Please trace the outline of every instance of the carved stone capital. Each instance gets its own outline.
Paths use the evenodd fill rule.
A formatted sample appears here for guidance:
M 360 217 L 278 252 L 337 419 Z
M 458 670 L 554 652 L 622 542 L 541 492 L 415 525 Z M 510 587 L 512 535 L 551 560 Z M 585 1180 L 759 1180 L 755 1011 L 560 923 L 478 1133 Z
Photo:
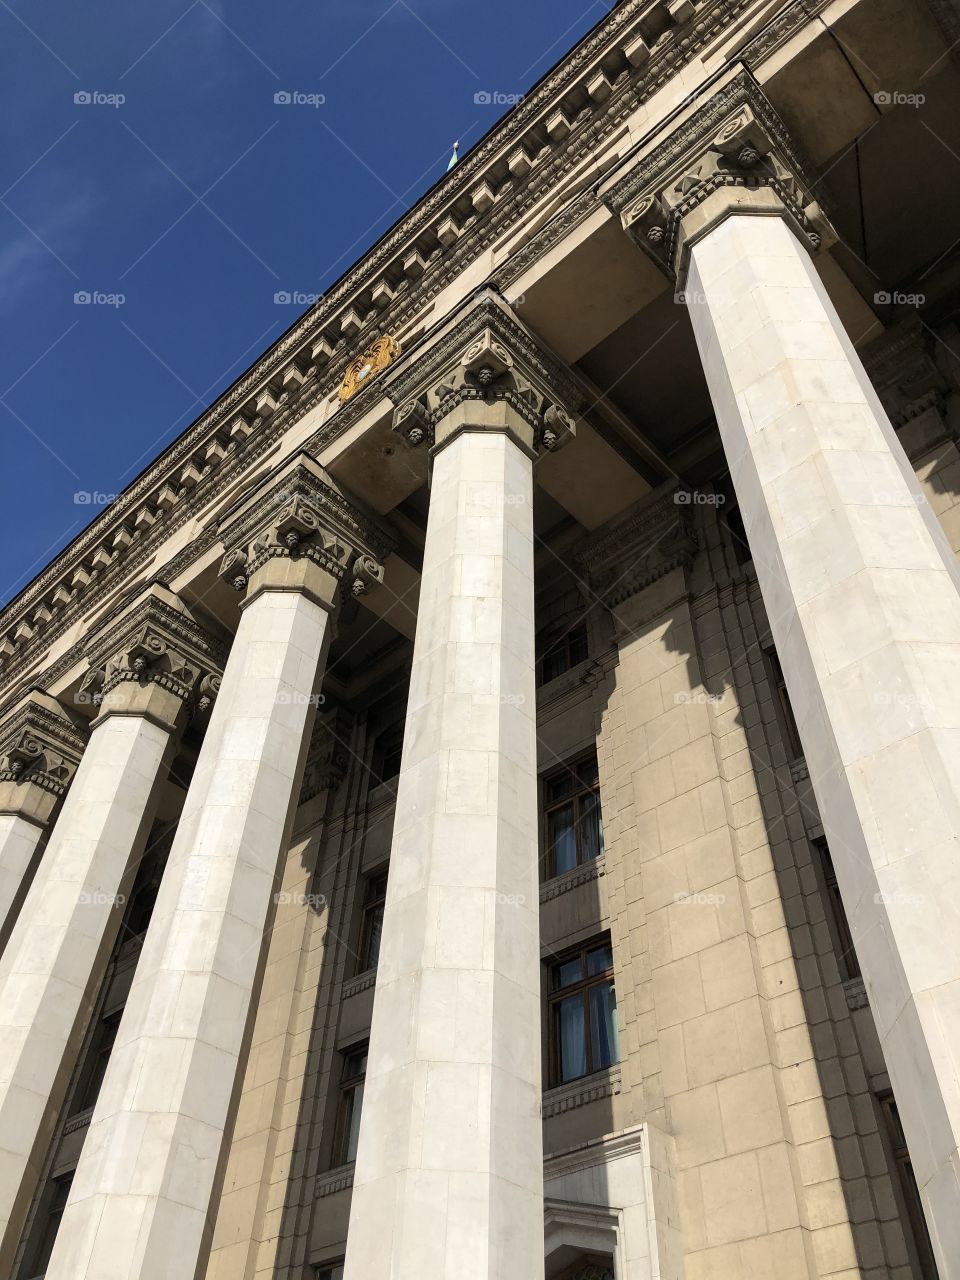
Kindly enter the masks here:
M 717 90 L 636 163 L 635 167 L 604 193 L 604 200 L 634 240 L 667 274 L 675 275 L 682 289 L 691 246 L 732 213 L 785 217 L 812 253 L 829 247 L 837 238 L 814 193 L 814 175 L 755 81 L 747 72 L 741 72 Z
M 330 475 L 310 456 L 301 454 L 265 480 L 220 521 L 220 536 L 226 551 L 219 570 L 220 576 L 238 591 L 246 592 L 247 604 L 264 590 L 287 590 L 305 593 L 329 610 L 335 608 L 344 592 L 358 597 L 383 581 L 383 563 L 392 548 L 390 537 L 374 518 L 345 497 Z
M 0 725 L 0 813 L 17 813 L 41 826 L 48 822 L 59 799 L 65 794 L 82 756 L 86 741 L 85 736 L 55 699 L 39 691 L 31 691 L 19 706 Z
M 692 516 L 691 494 L 685 488 L 672 485 L 635 505 L 612 525 L 602 528 L 583 542 L 576 553 L 576 561 L 593 592 L 613 610 L 673 570 L 691 566 L 698 547 Z
M 386 391 L 396 406 L 394 429 L 410 447 L 428 446 L 441 447 L 461 431 L 487 429 L 507 432 L 530 454 L 559 448 L 575 435 L 574 414 L 582 401 L 582 394 L 567 370 L 536 341 L 492 292 L 482 294 L 459 321 L 439 333 L 431 343 L 412 352 L 395 375 L 387 380 Z
M 172 729 L 182 720 L 181 709 L 206 710 L 218 687 L 226 656 L 226 646 L 199 624 L 175 594 L 156 583 L 145 594 L 119 616 L 109 620 L 91 640 L 88 651 L 90 668 L 82 683 L 76 700 L 97 706 L 100 717 L 110 714 L 142 714 Z

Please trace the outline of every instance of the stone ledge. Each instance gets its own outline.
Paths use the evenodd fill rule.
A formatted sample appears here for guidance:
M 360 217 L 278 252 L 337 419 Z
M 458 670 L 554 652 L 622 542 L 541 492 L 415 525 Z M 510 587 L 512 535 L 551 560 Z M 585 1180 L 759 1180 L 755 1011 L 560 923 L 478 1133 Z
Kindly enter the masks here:
M 541 904 L 584 884 L 599 878 L 605 874 L 605 856 L 601 856 L 541 884 L 539 896 Z
M 617 1095 L 621 1092 L 621 1065 L 617 1064 L 613 1066 L 562 1086 L 546 1091 L 543 1096 L 542 1109 L 542 1119 L 548 1119 L 584 1105 L 612 1096 Z
M 81 1129 L 88 1127 L 91 1121 L 94 1109 L 92 1106 L 68 1119 L 64 1125 L 61 1137 L 64 1137 Z
M 352 1188 L 354 1181 L 354 1165 L 350 1165 L 337 1167 L 326 1174 L 318 1176 L 315 1183 L 315 1198 L 322 1198 L 346 1189 Z
M 809 771 L 804 757 L 800 757 L 789 764 L 791 772 L 792 780 L 795 785 L 809 778 Z
M 345 1000 L 375 985 L 377 971 L 374 967 L 359 974 L 344 983 L 341 990 L 341 999 Z
M 864 1008 L 869 1008 L 869 1001 L 862 978 L 854 978 L 844 982 L 843 987 L 848 1009 L 852 1011 Z

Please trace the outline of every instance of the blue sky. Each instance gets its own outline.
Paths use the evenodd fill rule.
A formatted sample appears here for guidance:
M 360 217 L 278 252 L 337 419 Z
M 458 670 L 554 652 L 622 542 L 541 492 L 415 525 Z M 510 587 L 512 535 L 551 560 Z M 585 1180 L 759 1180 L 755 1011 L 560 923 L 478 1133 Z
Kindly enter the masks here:
M 455 138 L 466 152 L 507 108 L 475 101 L 477 93 L 507 96 L 525 91 L 613 6 L 607 0 L 349 0 L 260 2 L 253 0 L 85 0 L 0 0 L 2 147 L 0 169 L 0 424 L 3 435 L 1 601 L 9 600 L 306 308 L 302 299 L 322 292 L 443 173 Z

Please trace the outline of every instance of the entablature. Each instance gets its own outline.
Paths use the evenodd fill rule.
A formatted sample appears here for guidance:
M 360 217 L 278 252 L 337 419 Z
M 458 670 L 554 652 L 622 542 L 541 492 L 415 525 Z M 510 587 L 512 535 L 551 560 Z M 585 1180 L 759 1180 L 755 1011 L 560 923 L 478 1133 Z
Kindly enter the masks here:
M 12 686 L 18 670 L 103 599 L 121 574 L 127 580 L 155 557 L 171 534 L 202 514 L 293 425 L 313 410 L 322 409 L 322 421 L 306 446 L 314 451 L 350 428 L 381 395 L 374 383 L 340 409 L 331 401 L 350 361 L 380 333 L 398 334 L 424 314 L 457 276 L 529 213 L 536 200 L 563 188 L 572 166 L 592 152 L 702 48 L 727 29 L 747 7 L 746 0 L 705 0 L 697 6 L 672 0 L 624 0 L 352 269 L 4 610 L 0 625 L 0 686 Z M 191 545 L 203 552 L 210 544 L 209 525 Z

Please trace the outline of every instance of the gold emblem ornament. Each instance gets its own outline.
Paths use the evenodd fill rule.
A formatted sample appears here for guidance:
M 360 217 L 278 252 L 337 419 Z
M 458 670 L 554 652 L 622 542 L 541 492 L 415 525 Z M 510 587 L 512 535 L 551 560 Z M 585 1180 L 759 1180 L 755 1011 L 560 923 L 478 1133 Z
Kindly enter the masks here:
M 392 363 L 401 353 L 400 343 L 391 336 L 386 335 L 377 339 L 367 351 L 353 360 L 347 368 L 339 392 L 340 401 L 345 403 L 363 387 L 369 379 Z

